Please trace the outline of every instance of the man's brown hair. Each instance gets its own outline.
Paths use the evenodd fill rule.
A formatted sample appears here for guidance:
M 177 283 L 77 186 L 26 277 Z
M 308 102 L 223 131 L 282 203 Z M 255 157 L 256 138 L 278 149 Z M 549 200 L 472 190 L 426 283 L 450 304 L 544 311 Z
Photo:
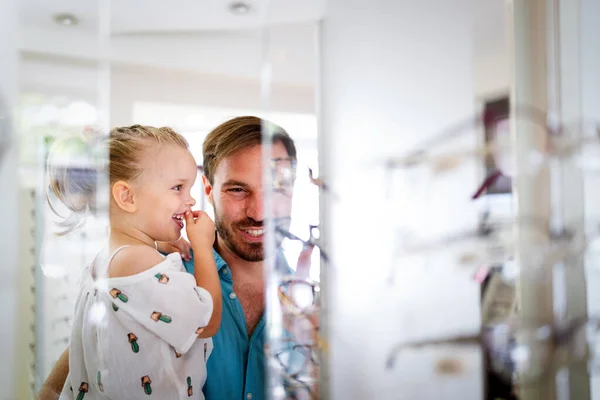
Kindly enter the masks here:
M 281 127 L 266 120 L 253 116 L 242 116 L 228 120 L 211 131 L 204 140 L 203 149 L 203 163 L 204 173 L 211 185 L 213 185 L 214 173 L 220 161 L 240 151 L 256 145 L 261 145 L 263 138 L 263 131 L 268 129 L 272 134 L 272 143 L 281 142 L 284 146 L 291 160 L 296 160 L 296 150 L 294 142 L 286 131 Z

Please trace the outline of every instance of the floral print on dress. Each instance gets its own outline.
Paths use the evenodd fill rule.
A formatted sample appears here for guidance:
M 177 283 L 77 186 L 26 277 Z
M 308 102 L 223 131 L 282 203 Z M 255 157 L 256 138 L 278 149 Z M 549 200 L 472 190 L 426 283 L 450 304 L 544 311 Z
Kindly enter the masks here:
M 138 353 L 139 351 L 139 346 L 137 342 L 138 338 L 134 333 L 128 333 L 128 340 L 131 345 L 132 350 L 134 353 Z
M 125 303 L 128 301 L 128 297 L 120 290 L 116 288 L 112 288 L 114 289 L 111 289 L 110 294 L 113 298 L 118 299 Z
M 169 282 L 169 278 L 166 274 L 160 273 L 158 273 L 154 276 L 158 279 L 158 283 L 165 284 L 166 284 Z
M 188 397 L 191 397 L 193 394 L 193 390 L 191 382 L 191 377 L 188 376 L 186 382 L 187 380 L 188 392 Z
M 151 383 L 152 383 L 148 375 L 141 377 L 141 384 L 144 390 L 144 391 L 147 395 L 151 395 L 152 393 Z
M 88 383 L 84 382 L 82 382 L 80 386 L 78 391 L 79 393 L 76 399 L 77 400 L 83 400 L 85 396 L 85 395 L 88 391 L 89 390 Z
M 103 384 L 101 380 L 101 373 L 99 370 L 97 373 L 97 384 L 100 391 L 100 392 L 104 392 L 104 388 Z
M 106 321 L 111 327 L 110 331 L 95 325 L 80 345 L 72 347 L 84 348 L 81 354 L 73 354 L 77 359 L 68 383 L 62 392 L 64 397 L 74 400 L 92 400 L 97 397 L 112 396 L 119 398 L 162 399 L 163 386 L 177 386 L 176 391 L 191 400 L 202 396 L 202 386 L 206 379 L 205 369 L 198 370 L 198 366 L 207 361 L 212 348 L 211 339 L 203 339 L 198 343 L 193 344 L 197 336 L 205 336 L 207 323 L 213 310 L 210 294 L 201 288 L 192 293 L 195 283 L 184 269 L 156 269 L 148 274 L 143 274 L 143 279 L 117 280 L 108 279 L 98 282 L 86 278 L 80 298 L 88 296 L 88 300 L 79 302 L 79 315 L 84 328 L 92 313 L 98 311 L 94 307 L 106 305 Z M 171 353 L 164 361 L 173 367 L 175 382 L 163 375 L 164 363 L 155 363 L 155 355 L 160 352 Z M 191 303 L 197 307 L 193 311 L 179 316 L 182 307 L 188 307 Z M 92 355 L 91 362 L 86 363 L 85 356 Z M 98 357 L 108 355 L 104 360 Z M 97 352 L 104 350 L 105 355 Z M 178 349 L 187 351 L 182 354 Z
M 156 322 L 161 321 L 166 323 L 170 323 L 172 322 L 172 318 L 166 315 L 163 315 L 161 312 L 155 311 L 151 314 L 151 319 L 152 319 Z

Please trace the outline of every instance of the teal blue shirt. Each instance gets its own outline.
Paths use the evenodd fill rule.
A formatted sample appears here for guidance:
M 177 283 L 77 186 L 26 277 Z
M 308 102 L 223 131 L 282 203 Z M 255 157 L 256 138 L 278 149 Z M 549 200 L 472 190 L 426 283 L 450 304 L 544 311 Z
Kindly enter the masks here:
M 219 331 L 213 338 L 214 348 L 207 363 L 207 380 L 203 390 L 207 400 L 240 400 L 247 399 L 260 400 L 266 398 L 265 388 L 266 382 L 266 359 L 264 350 L 265 342 L 265 318 L 264 313 L 249 339 L 244 314 L 240 303 L 233 290 L 233 283 L 230 269 L 220 255 L 213 250 L 214 257 L 219 274 L 222 291 L 223 304 L 221 325 Z M 193 274 L 193 261 L 184 262 L 187 271 Z

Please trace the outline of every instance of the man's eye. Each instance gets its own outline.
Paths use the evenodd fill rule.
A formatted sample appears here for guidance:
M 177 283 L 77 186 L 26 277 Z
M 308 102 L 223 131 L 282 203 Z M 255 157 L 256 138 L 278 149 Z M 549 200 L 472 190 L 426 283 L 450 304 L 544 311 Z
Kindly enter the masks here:
M 243 193 L 244 191 L 244 189 L 240 188 L 232 188 L 227 190 L 229 191 L 227 192 L 236 193 Z

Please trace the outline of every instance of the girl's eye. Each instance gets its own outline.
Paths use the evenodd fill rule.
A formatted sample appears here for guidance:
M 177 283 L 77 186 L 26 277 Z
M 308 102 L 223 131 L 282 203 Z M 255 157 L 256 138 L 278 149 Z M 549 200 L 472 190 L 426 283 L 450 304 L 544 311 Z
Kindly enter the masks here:
M 181 191 L 182 187 L 182 185 L 178 185 L 172 188 L 177 191 Z

